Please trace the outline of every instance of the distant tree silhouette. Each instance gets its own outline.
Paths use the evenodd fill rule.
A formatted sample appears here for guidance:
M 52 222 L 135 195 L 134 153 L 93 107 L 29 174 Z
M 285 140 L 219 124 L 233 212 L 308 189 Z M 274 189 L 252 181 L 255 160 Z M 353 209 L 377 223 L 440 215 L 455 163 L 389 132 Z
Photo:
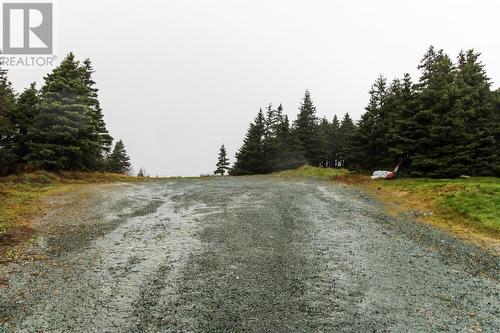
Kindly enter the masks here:
M 218 157 L 218 161 L 216 165 L 216 169 L 213 174 L 220 174 L 221 176 L 224 175 L 227 170 L 229 170 L 230 166 L 229 160 L 227 157 L 225 146 L 222 144 L 219 151 Z
M 125 174 L 129 172 L 131 166 L 129 157 L 126 152 L 125 147 L 121 139 L 116 143 L 112 152 L 107 159 L 107 169 L 109 172 Z M 143 172 L 141 168 L 139 173 Z

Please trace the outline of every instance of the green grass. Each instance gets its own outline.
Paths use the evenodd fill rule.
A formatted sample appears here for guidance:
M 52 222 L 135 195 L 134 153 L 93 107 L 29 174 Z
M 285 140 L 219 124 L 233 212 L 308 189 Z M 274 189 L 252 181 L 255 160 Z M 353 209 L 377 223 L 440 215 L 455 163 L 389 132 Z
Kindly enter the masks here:
M 392 189 L 402 192 L 409 192 L 410 201 L 421 199 L 436 207 L 439 215 L 444 218 L 451 220 L 455 219 L 459 222 L 463 222 L 477 229 L 491 233 L 500 234 L 500 179 L 489 177 L 474 177 L 467 179 L 397 179 L 393 181 L 377 181 L 378 184 L 382 183 L 383 188 Z
M 276 173 L 275 175 L 286 177 L 321 177 L 328 178 L 342 176 L 348 173 L 348 170 L 344 169 L 340 169 L 320 168 L 308 166 L 305 166 L 300 168 L 291 170 L 287 170 Z

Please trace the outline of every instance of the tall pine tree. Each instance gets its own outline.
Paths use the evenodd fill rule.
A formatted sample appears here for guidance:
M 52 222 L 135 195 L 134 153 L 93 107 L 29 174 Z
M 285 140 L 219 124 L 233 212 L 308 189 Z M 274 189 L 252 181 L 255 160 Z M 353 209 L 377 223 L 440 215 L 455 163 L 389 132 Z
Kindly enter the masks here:
M 236 154 L 236 161 L 231 171 L 231 175 L 239 175 L 262 174 L 268 172 L 268 166 L 266 162 L 266 155 L 264 143 L 264 139 L 266 131 L 265 118 L 261 108 L 254 121 L 250 125 L 244 140 L 243 145 Z
M 371 169 L 379 165 L 379 161 L 386 159 L 388 154 L 388 149 L 385 137 L 388 127 L 387 121 L 388 115 L 387 109 L 385 105 L 387 98 L 387 82 L 386 78 L 380 75 L 372 86 L 369 92 L 370 96 L 368 105 L 365 109 L 366 111 L 361 117 L 358 125 L 358 129 L 352 138 L 352 142 L 355 147 L 351 153 L 351 162 L 356 164 L 362 168 L 367 169 Z
M 355 155 L 355 148 L 353 142 L 357 135 L 357 128 L 352 119 L 348 113 L 346 113 L 341 122 L 338 133 L 338 143 L 339 147 L 338 162 L 338 167 L 347 168 L 354 166 L 356 162 Z
M 35 83 L 32 83 L 29 88 L 25 89 L 21 94 L 16 101 L 16 107 L 14 120 L 16 128 L 16 137 L 15 141 L 16 149 L 16 154 L 18 158 L 18 163 L 21 164 L 25 161 L 28 151 L 27 140 L 28 142 L 28 134 L 34 129 L 35 121 L 39 115 L 40 111 L 41 98 L 40 97 L 39 92 L 36 88 Z
M 458 133 L 455 142 L 457 149 L 450 162 L 459 168 L 455 174 L 464 173 L 478 175 L 490 175 L 497 165 L 499 152 L 495 148 L 495 102 L 494 95 L 491 91 L 491 83 L 484 70 L 484 66 L 479 60 L 480 55 L 472 50 L 459 53 L 456 80 L 457 97 L 453 111 L 453 115 L 455 119 L 453 132 Z
M 461 175 L 462 165 L 456 163 L 454 156 L 460 153 L 456 143 L 463 135 L 463 128 L 460 123 L 460 119 L 456 117 L 453 111 L 454 105 L 457 98 L 457 91 L 455 83 L 455 68 L 450 58 L 442 50 L 436 51 L 431 45 L 418 67 L 422 72 L 418 86 L 418 98 L 419 108 L 415 117 L 417 129 L 415 144 L 415 152 L 412 163 L 412 173 L 417 176 L 426 175 L 433 177 L 455 177 Z
M 90 59 L 86 59 L 82 64 L 83 72 L 83 83 L 85 84 L 87 92 L 85 103 L 88 107 L 88 114 L 87 116 L 90 120 L 92 127 L 92 131 L 93 141 L 98 143 L 95 162 L 94 169 L 100 169 L 104 168 L 104 158 L 110 151 L 113 139 L 109 134 L 103 116 L 102 109 L 98 97 L 98 90 L 95 86 L 95 82 L 92 77 L 94 71 Z
M 407 168 L 411 165 L 411 158 L 414 154 L 415 144 L 415 133 L 416 129 L 415 122 L 415 116 L 417 107 L 415 97 L 414 85 L 409 74 L 404 74 L 402 81 L 399 81 L 391 87 L 391 99 L 389 103 L 392 110 L 389 115 L 389 127 L 387 131 L 386 139 L 388 146 L 388 150 L 391 162 L 404 161 Z
M 271 166 L 271 171 L 277 171 L 296 168 L 305 164 L 306 162 L 302 154 L 300 143 L 296 137 L 293 134 L 290 127 L 288 116 L 284 115 L 280 118 L 280 121 L 277 126 L 275 134 L 273 154 L 269 163 Z M 282 107 L 277 108 L 281 115 L 282 115 Z
M 331 166 L 329 157 L 329 153 L 331 149 L 331 140 L 330 142 L 331 134 L 330 136 L 331 129 L 331 125 L 326 118 L 322 118 L 318 125 L 317 132 L 318 130 L 318 140 L 319 144 L 318 148 L 319 166 L 326 168 Z
M 42 101 L 39 113 L 27 144 L 29 151 L 26 159 L 32 166 L 53 170 L 91 170 L 95 168 L 100 145 L 95 139 L 93 126 L 87 101 L 88 90 L 83 79 L 84 71 L 71 52 L 53 71 L 45 77 L 45 84 L 42 88 Z
M 319 165 L 321 161 L 320 140 L 318 130 L 318 122 L 316 114 L 316 109 L 310 96 L 310 92 L 306 90 L 304 97 L 299 108 L 299 112 L 294 123 L 293 133 L 297 138 L 300 143 L 302 152 L 306 160 L 310 165 L 317 166 Z

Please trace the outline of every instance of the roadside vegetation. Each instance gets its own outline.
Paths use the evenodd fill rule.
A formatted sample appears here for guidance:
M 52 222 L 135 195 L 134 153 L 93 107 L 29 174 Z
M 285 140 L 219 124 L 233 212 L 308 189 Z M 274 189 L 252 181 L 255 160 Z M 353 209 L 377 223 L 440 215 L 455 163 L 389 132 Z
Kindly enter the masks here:
M 0 254 L 7 244 L 15 244 L 30 236 L 32 229 L 31 221 L 33 217 L 39 215 L 48 209 L 43 199 L 51 195 L 61 193 L 72 189 L 79 184 L 118 181 L 132 181 L 137 179 L 124 175 L 130 172 L 130 162 L 122 140 L 117 140 L 113 146 L 113 139 L 108 132 L 104 119 L 93 77 L 94 71 L 90 60 L 79 61 L 70 52 L 52 72 L 45 76 L 42 86 L 38 89 L 34 83 L 20 93 L 16 92 L 8 79 L 7 70 L 0 68 L 0 177 L 0 198 Z
M 345 176 L 350 172 L 346 169 L 342 169 L 322 168 L 308 166 L 304 166 L 297 169 L 286 170 L 276 173 L 277 176 L 282 177 L 304 177 L 321 178 L 325 178 L 333 180 L 340 176 Z
M 0 178 L 0 255 L 4 246 L 15 244 L 26 239 L 32 233 L 32 222 L 34 217 L 38 216 L 48 209 L 47 205 L 44 199 L 51 195 L 55 195 L 67 192 L 82 184 L 113 182 L 127 182 L 144 181 L 144 179 L 119 174 L 103 173 L 66 172 L 54 173 L 39 171 L 40 172 L 18 174 Z
M 387 204 L 390 211 L 409 213 L 422 220 L 451 228 L 458 232 L 457 224 L 477 232 L 500 239 L 500 179 L 491 177 L 474 177 L 467 179 L 396 179 L 391 181 L 381 180 L 371 181 L 364 177 L 358 185 L 378 195 Z

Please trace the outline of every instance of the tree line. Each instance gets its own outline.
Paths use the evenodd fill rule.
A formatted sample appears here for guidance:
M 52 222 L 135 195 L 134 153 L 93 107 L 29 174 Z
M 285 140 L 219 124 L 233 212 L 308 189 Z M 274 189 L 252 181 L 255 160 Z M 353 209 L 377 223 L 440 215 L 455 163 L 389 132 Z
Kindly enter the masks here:
M 71 52 L 64 59 L 61 64 L 45 77 L 43 86 L 38 90 L 34 83 L 20 94 L 16 93 L 8 79 L 6 70 L 0 68 L 0 174 L 4 175 L 15 172 L 42 169 L 53 171 L 103 171 L 119 173 L 127 173 L 131 165 L 122 140 L 117 141 L 113 147 L 113 139 L 108 132 L 98 98 L 98 91 L 92 77 L 94 72 L 90 59 L 79 62 Z
M 310 93 L 306 91 L 295 120 L 291 125 L 282 107 L 274 108 L 270 105 L 265 112 L 261 109 L 249 127 L 230 173 L 234 175 L 260 174 L 298 167 L 306 163 L 313 166 L 361 170 L 392 169 L 396 163 L 403 161 L 403 171 L 412 176 L 445 177 L 457 177 L 463 174 L 489 176 L 493 175 L 500 176 L 500 89 L 493 90 L 482 63 L 479 59 L 480 55 L 473 50 L 459 52 L 456 63 L 443 51 L 430 46 L 418 66 L 422 76 L 414 83 L 408 73 L 390 82 L 382 75 L 378 77 L 369 92 L 369 101 L 360 120 L 355 123 L 347 112 L 340 122 L 336 115 L 332 120 L 318 118 Z

